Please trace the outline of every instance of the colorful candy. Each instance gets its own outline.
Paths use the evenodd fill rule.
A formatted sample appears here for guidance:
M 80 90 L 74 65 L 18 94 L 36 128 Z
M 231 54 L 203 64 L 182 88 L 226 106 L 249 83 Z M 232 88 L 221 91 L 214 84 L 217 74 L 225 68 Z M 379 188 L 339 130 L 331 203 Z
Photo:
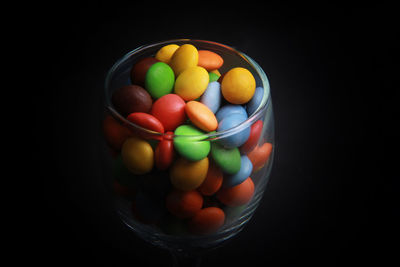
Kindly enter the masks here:
M 225 175 L 223 183 L 223 187 L 230 187 L 235 186 L 241 183 L 249 177 L 252 172 L 253 166 L 251 162 L 247 156 L 243 155 L 242 157 L 241 155 L 241 161 L 240 170 L 236 173 L 232 175 Z
M 203 198 L 201 194 L 196 190 L 186 191 L 177 190 L 175 189 L 169 193 L 166 199 L 166 206 L 169 212 L 181 219 L 189 218 L 194 216 L 197 212 L 201 210 L 203 203 Z
M 245 204 L 249 202 L 251 199 L 254 193 L 254 184 L 251 178 L 249 176 L 247 179 L 240 184 L 232 187 L 222 188 L 217 194 L 217 198 L 224 204 L 228 206 L 240 206 Z
M 150 95 L 145 89 L 140 86 L 136 85 L 128 85 L 120 88 L 115 91 L 112 96 L 112 102 L 115 108 L 124 116 L 126 116 L 131 113 L 136 112 L 142 112 L 146 113 L 150 111 L 152 104 L 152 100 Z
M 251 162 L 252 162 L 254 171 L 257 171 L 263 167 L 268 160 L 272 151 L 272 144 L 270 143 L 265 143 L 261 146 L 258 146 L 255 148 L 247 155 Z
M 262 87 L 257 87 L 253 96 L 246 106 L 246 109 L 248 116 L 251 116 L 257 109 L 261 103 L 264 95 L 264 88 Z
M 137 174 L 144 174 L 151 171 L 153 167 L 154 161 L 154 155 L 153 150 L 149 143 L 142 139 L 137 137 L 129 137 L 124 143 L 122 147 L 121 153 L 122 159 L 125 165 L 132 173 Z
M 227 72 L 224 76 L 222 80 L 221 86 L 221 90 L 224 97 L 227 101 L 233 104 L 244 104 L 248 102 L 253 96 L 256 87 L 256 83 L 254 78 L 250 71 L 244 68 L 240 67 L 236 67 Z
M 160 121 L 155 117 L 152 115 L 146 113 L 138 112 L 134 112 L 136 113 L 131 113 L 127 118 L 129 121 L 145 129 L 160 133 L 164 133 L 164 127 Z
M 165 131 L 174 131 L 178 126 L 183 124 L 186 120 L 185 106 L 186 104 L 182 98 L 175 94 L 168 94 L 161 97 L 154 102 L 150 113 L 160 121 L 164 127 Z
M 143 86 L 145 85 L 145 77 L 148 70 L 152 65 L 160 61 L 153 57 L 147 57 L 140 60 L 132 67 L 130 75 L 132 83 L 133 84 Z
M 121 149 L 122 145 L 127 138 L 133 135 L 132 131 L 131 131 L 126 127 L 122 125 L 118 122 L 111 116 L 107 115 L 103 121 L 103 133 L 105 138 L 107 142 L 112 148 L 113 149 L 118 151 Z
M 250 129 L 250 135 L 246 142 L 240 147 L 240 151 L 242 154 L 246 154 L 253 150 L 256 147 L 259 140 L 261 136 L 263 127 L 263 121 L 261 120 L 259 120 L 253 124 Z
M 232 135 L 224 137 L 218 140 L 218 142 L 228 148 L 235 148 L 240 146 L 244 144 L 248 139 L 250 135 L 250 127 L 247 126 L 242 129 L 238 129 L 236 133 Z M 246 117 L 245 117 L 240 114 L 234 113 L 236 114 L 232 114 L 229 116 L 224 118 L 219 122 L 217 130 L 218 132 L 227 130 L 237 126 L 246 120 Z
M 198 50 L 193 45 L 189 44 L 184 44 L 177 49 L 172 56 L 171 60 L 169 64 L 173 70 L 176 76 L 180 75 L 183 71 L 191 67 L 197 66 L 198 62 L 199 55 L 198 54 Z
M 174 148 L 172 138 L 165 137 L 167 136 L 171 136 L 174 134 L 171 132 L 167 132 L 166 135 L 157 145 L 154 156 L 156 167 L 160 170 L 165 170 L 170 166 L 173 161 L 174 157 Z
M 164 63 L 169 64 L 173 55 L 175 52 L 179 47 L 179 46 L 175 44 L 171 44 L 163 47 L 156 53 L 155 58 Z
M 170 174 L 171 183 L 178 189 L 185 191 L 193 190 L 200 186 L 203 182 L 207 175 L 209 165 L 209 161 L 207 157 L 203 159 L 198 161 L 190 161 L 184 158 L 179 158 L 175 161 L 171 167 Z
M 215 194 L 220 188 L 223 182 L 223 174 L 221 170 L 215 163 L 211 162 L 210 163 L 206 178 L 197 190 L 206 196 L 211 196 Z
M 192 233 L 199 234 L 208 234 L 213 233 L 223 226 L 225 219 L 225 214 L 221 208 L 215 207 L 209 207 L 202 209 L 196 213 L 194 217 L 190 220 L 189 224 L 189 228 Z
M 145 87 L 153 98 L 159 98 L 167 94 L 171 93 L 174 87 L 175 79 L 174 73 L 170 66 L 163 62 L 157 62 L 150 67 L 147 72 L 145 78 Z
M 209 132 L 213 131 L 217 129 L 218 123 L 216 118 L 212 111 L 205 105 L 200 102 L 196 101 L 190 101 L 186 103 L 185 110 L 187 115 L 193 124 L 199 128 L 204 131 Z
M 220 68 L 223 64 L 223 58 L 219 55 L 211 51 L 207 50 L 199 50 L 198 53 L 198 66 L 200 66 L 204 68 L 208 71 L 216 70 Z
M 200 97 L 204 92 L 208 86 L 209 78 L 208 72 L 202 67 L 195 66 L 193 67 L 187 68 L 183 71 L 180 74 L 177 78 L 175 82 L 174 92 L 181 97 L 186 101 L 194 100 Z
M 217 112 L 220 107 L 221 103 L 221 94 L 220 85 L 218 82 L 214 81 L 209 83 L 205 91 L 201 97 L 200 102 L 207 106 L 214 114 Z
M 210 151 L 210 141 L 205 140 L 204 141 L 205 137 L 203 137 L 204 133 L 198 129 L 193 126 L 189 125 L 181 125 L 175 130 L 174 135 L 175 133 L 174 142 L 174 146 L 177 152 L 182 156 L 192 161 L 196 161 L 206 158 Z
M 238 172 L 240 170 L 241 162 L 241 158 L 240 153 L 238 148 L 226 148 L 221 145 L 216 141 L 215 141 L 211 143 L 211 154 L 213 159 L 217 165 L 221 168 L 223 172 L 230 174 L 234 174 Z
M 224 105 L 224 106 L 220 108 L 216 114 L 216 116 L 219 123 L 221 120 L 234 114 L 238 114 L 243 116 L 243 120 L 246 120 L 248 116 L 247 117 L 247 113 L 244 107 L 240 105 Z

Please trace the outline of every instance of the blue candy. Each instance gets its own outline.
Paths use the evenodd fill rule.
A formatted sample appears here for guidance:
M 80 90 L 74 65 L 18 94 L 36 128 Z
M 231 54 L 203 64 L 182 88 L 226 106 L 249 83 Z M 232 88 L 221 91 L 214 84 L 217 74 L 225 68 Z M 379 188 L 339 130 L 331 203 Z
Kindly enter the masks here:
M 247 113 L 244 107 L 240 105 L 226 105 L 222 107 L 221 107 L 216 114 L 217 121 L 219 122 L 223 119 L 232 115 L 233 114 L 238 114 L 243 115 L 247 120 Z
M 218 140 L 219 143 L 227 148 L 231 148 L 238 147 L 245 143 L 249 137 L 250 135 L 250 127 L 248 126 L 243 129 L 232 135 L 229 135 Z M 217 130 L 218 132 L 230 129 L 238 125 L 247 119 L 247 117 L 242 114 L 236 113 L 234 113 L 224 118 L 219 122 Z
M 248 116 L 251 116 L 256 110 L 259 106 L 263 98 L 264 92 L 264 88 L 262 87 L 257 87 L 253 96 L 249 102 L 247 103 L 246 108 Z
M 223 181 L 223 187 L 232 187 L 240 184 L 249 177 L 252 171 L 253 167 L 252 163 L 246 155 L 242 155 L 244 156 L 241 156 L 241 166 L 239 171 L 233 175 L 225 175 Z
M 215 114 L 219 108 L 221 103 L 221 93 L 220 86 L 219 82 L 215 81 L 210 83 L 209 83 L 207 88 L 202 96 L 200 100 L 200 102 L 207 106 L 211 111 Z

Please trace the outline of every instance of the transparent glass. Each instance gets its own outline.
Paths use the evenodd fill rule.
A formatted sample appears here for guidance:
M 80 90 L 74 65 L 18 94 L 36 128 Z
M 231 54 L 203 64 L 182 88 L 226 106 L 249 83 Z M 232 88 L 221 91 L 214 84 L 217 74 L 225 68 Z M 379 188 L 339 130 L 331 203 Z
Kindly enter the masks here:
M 244 67 L 252 73 L 256 82 L 256 87 L 263 87 L 264 91 L 261 103 L 253 114 L 249 116 L 247 120 L 233 128 L 219 132 L 206 133 L 198 136 L 179 136 L 181 138 L 214 142 L 219 142 L 251 126 L 259 120 L 263 120 L 263 128 L 258 141 L 257 148 L 266 143 L 272 144 L 272 151 L 267 161 L 257 170 L 253 169 L 250 177 L 254 184 L 254 192 L 250 201 L 240 206 L 227 206 L 219 202 L 215 196 L 205 197 L 203 206 L 217 206 L 225 212 L 225 220 L 223 226 L 215 232 L 208 234 L 195 234 L 187 230 L 188 219 L 180 219 L 174 218 L 166 210 L 163 200 L 171 187 L 169 180 L 169 170 L 161 171 L 155 170 L 144 176 L 136 177 L 132 174 L 132 179 L 145 180 L 145 182 L 122 183 L 117 176 L 121 174 L 119 170 L 115 168 L 119 159 L 118 151 L 114 151 L 107 157 L 108 179 L 108 184 L 112 184 L 115 195 L 115 207 L 122 221 L 134 232 L 143 239 L 152 244 L 173 252 L 175 264 L 189 263 L 195 265 L 198 261 L 187 260 L 187 255 L 195 255 L 205 249 L 218 247 L 235 235 L 239 233 L 250 219 L 259 204 L 269 179 L 273 161 L 273 156 L 275 148 L 273 111 L 270 93 L 270 88 L 267 76 L 258 64 L 248 56 L 231 47 L 215 42 L 201 40 L 177 39 L 142 46 L 128 53 L 115 63 L 109 71 L 105 83 L 106 115 L 110 115 L 123 126 L 140 133 L 145 134 L 149 142 L 154 142 L 164 135 L 141 127 L 129 121 L 116 110 L 111 101 L 111 97 L 114 91 L 122 86 L 131 84 L 130 77 L 130 72 L 135 62 L 144 57 L 154 56 L 161 47 L 170 44 L 184 45 L 188 43 L 193 45 L 199 50 L 208 50 L 216 52 L 224 59 L 224 65 L 218 70 L 222 74 L 235 67 Z M 138 217 L 133 208 L 137 200 L 137 194 L 138 190 L 142 192 L 151 191 L 150 196 L 143 196 L 147 199 L 162 199 L 158 202 L 150 200 L 146 208 L 148 212 L 156 211 L 157 221 L 147 222 Z M 168 136 L 173 139 L 178 138 L 178 136 Z

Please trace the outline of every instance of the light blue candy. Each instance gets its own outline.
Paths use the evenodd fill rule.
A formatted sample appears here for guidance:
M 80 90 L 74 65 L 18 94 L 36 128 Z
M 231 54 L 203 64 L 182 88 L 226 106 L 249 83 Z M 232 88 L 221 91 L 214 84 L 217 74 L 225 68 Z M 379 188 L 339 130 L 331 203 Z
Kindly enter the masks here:
M 249 102 L 247 103 L 246 108 L 248 116 L 251 116 L 256 110 L 259 106 L 263 98 L 264 92 L 264 88 L 262 87 L 257 87 L 253 96 Z
M 218 142 L 222 145 L 227 148 L 231 148 L 238 147 L 245 143 L 249 137 L 250 135 L 250 127 L 248 126 L 243 129 L 232 135 L 229 135 L 218 140 Z M 238 125 L 247 119 L 247 117 L 242 114 L 234 113 L 224 118 L 219 122 L 217 130 L 218 132 L 230 129 Z
M 244 156 L 241 156 L 241 166 L 239 171 L 233 175 L 225 175 L 223 181 L 223 187 L 232 187 L 240 184 L 249 177 L 252 171 L 253 167 L 252 163 L 246 155 L 242 155 Z
M 247 120 L 247 113 L 244 107 L 240 105 L 226 105 L 222 107 L 221 107 L 216 114 L 217 121 L 219 122 L 223 119 L 232 115 L 233 114 L 238 114 L 243 115 Z
M 216 81 L 209 83 L 207 88 L 203 94 L 200 100 L 200 102 L 207 106 L 214 114 L 216 113 L 220 106 L 221 100 L 221 96 L 220 83 Z

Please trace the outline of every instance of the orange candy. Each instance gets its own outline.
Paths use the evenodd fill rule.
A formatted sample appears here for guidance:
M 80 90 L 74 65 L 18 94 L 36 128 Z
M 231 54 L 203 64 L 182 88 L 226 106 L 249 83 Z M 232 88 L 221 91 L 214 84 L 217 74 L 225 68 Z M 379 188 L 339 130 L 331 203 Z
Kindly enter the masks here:
M 199 192 L 206 196 L 210 196 L 216 193 L 220 188 L 222 184 L 223 180 L 223 174 L 221 170 L 216 164 L 212 163 L 211 162 L 208 170 L 207 175 L 204 181 L 198 189 Z
M 107 142 L 114 150 L 118 150 L 119 151 L 122 147 L 122 145 L 127 138 L 133 135 L 133 133 L 127 128 L 122 125 L 114 119 L 111 115 L 107 115 L 104 120 L 103 123 L 103 132 L 105 136 L 105 138 Z
M 265 143 L 261 146 L 258 146 L 255 148 L 247 155 L 253 165 L 253 172 L 258 170 L 262 168 L 268 160 L 272 151 L 272 144 L 270 143 Z
M 223 65 L 223 58 L 219 55 L 211 51 L 207 50 L 199 50 L 198 53 L 198 66 L 200 66 L 204 68 L 208 71 L 210 71 L 218 69 Z
M 228 206 L 240 206 L 245 204 L 250 201 L 254 193 L 254 184 L 250 177 L 248 177 L 245 181 L 238 185 L 231 187 L 226 188 L 222 188 L 217 194 L 217 198 L 224 204 Z
M 221 208 L 215 207 L 210 207 L 199 210 L 194 216 L 189 223 L 189 228 L 191 232 L 198 234 L 210 234 L 216 232 L 219 228 L 223 226 L 225 219 L 225 214 Z
M 177 217 L 182 219 L 187 218 L 193 217 L 202 207 L 203 203 L 203 198 L 201 194 L 195 190 L 189 191 L 183 191 L 175 189 L 167 195 L 166 202 L 166 206 L 169 212 Z
M 207 106 L 200 102 L 196 101 L 190 101 L 186 103 L 185 110 L 187 115 L 193 124 L 199 128 L 207 132 L 210 132 L 216 130 L 218 126 L 218 122 L 214 114 Z

